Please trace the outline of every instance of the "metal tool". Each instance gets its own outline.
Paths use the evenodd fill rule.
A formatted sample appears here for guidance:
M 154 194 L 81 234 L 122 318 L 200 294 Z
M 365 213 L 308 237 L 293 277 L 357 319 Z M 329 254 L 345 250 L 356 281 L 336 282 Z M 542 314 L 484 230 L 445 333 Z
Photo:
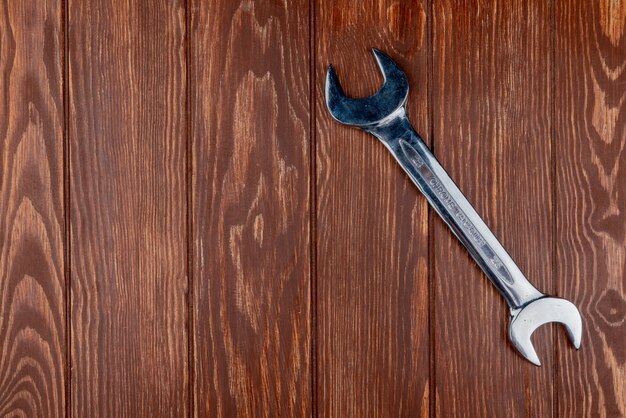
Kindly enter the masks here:
M 406 115 L 405 104 L 408 94 L 408 81 L 406 76 L 393 60 L 380 51 L 372 49 L 385 81 L 379 92 L 372 96 L 360 99 L 346 97 L 340 85 L 333 67 L 329 66 L 326 79 L 326 105 L 332 117 L 340 123 L 358 127 L 374 135 L 386 146 L 435 210 L 465 247 L 509 305 L 511 318 L 508 336 L 522 356 L 539 367 L 541 364 L 530 339 L 531 334 L 541 325 L 551 322 L 558 322 L 564 325 L 571 341 L 577 350 L 580 346 L 582 333 L 582 321 L 578 309 L 568 300 L 545 295 L 536 289 L 526 278 L 507 252 L 492 233 L 413 128 Z

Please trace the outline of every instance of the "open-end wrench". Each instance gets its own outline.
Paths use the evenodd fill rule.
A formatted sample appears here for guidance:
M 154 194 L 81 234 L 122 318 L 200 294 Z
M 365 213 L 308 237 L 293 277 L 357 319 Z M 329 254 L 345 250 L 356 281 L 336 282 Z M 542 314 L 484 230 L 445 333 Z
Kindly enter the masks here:
M 358 99 L 346 97 L 340 85 L 333 67 L 329 66 L 326 79 L 326 105 L 332 117 L 340 123 L 358 127 L 374 135 L 386 146 L 435 210 L 465 247 L 509 305 L 511 318 L 509 330 L 509 338 L 518 351 L 528 360 L 538 366 L 542 365 L 529 337 L 541 325 L 551 322 L 558 322 L 564 325 L 571 341 L 577 350 L 580 346 L 582 333 L 582 319 L 576 306 L 565 299 L 548 296 L 537 290 L 526 278 L 510 256 L 486 225 L 413 128 L 406 115 L 405 104 L 408 94 L 408 81 L 406 76 L 393 60 L 378 50 L 372 49 L 385 81 L 383 86 L 374 96 Z

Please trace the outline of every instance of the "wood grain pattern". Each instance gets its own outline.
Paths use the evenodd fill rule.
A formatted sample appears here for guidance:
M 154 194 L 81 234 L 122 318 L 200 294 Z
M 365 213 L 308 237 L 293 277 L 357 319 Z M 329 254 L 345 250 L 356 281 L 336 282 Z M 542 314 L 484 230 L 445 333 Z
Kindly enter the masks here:
M 626 154 L 624 150 L 626 139 L 626 1 L 602 1 L 594 2 L 555 2 L 555 118 L 556 130 L 557 252 L 557 276 L 559 280 L 559 293 L 576 301 L 581 310 L 584 323 L 583 345 L 580 353 L 573 350 L 564 336 L 560 336 L 558 361 L 559 415 L 577 417 L 626 417 Z
M 320 416 L 338 417 L 391 416 L 429 416 L 429 314 L 427 204 L 383 145 L 370 135 L 359 130 L 339 125 L 331 119 L 324 105 L 324 77 L 329 62 L 334 65 L 347 94 L 354 97 L 364 97 L 376 91 L 382 81 L 369 48 L 375 47 L 386 51 L 405 69 L 410 80 L 409 117 L 424 137 L 428 138 L 427 95 L 428 40 L 426 3 L 373 0 L 364 2 L 316 2 L 316 35 L 317 188 L 318 201 L 317 216 L 317 408 Z
M 435 154 L 528 277 L 540 290 L 553 293 L 555 286 L 552 274 L 552 235 L 551 122 L 550 7 L 547 2 L 528 2 L 519 0 L 505 3 L 492 1 L 470 2 L 444 1 L 433 4 L 433 106 Z M 506 416 L 550 416 L 553 406 L 552 375 L 554 343 L 550 326 L 544 326 L 535 333 L 533 340 L 544 366 L 539 369 L 524 360 L 508 342 L 508 308 L 500 295 L 441 221 L 437 218 L 431 231 L 434 240 L 435 298 L 435 371 L 437 416 L 502 416 L 506 412 Z
M 71 0 L 68 7 L 69 31 L 70 158 L 71 278 L 71 339 L 72 373 L 71 377 L 72 415 L 77 417 L 112 416 L 147 417 L 186 415 L 188 407 L 186 232 L 186 92 L 184 43 L 185 29 L 185 11 L 183 2 L 122 1 L 96 0 L 88 2 Z
M 221 0 L 205 1 L 194 0 L 191 4 L 192 18 L 191 37 L 191 96 L 193 136 L 193 238 L 194 416 L 242 416 L 306 416 L 311 414 L 310 329 L 310 216 L 309 187 L 310 183 L 309 124 L 309 4 L 305 1 L 262 2 Z
M 0 299 L 0 417 L 21 416 L 54 417 L 62 416 L 65 408 L 66 351 L 64 253 L 63 123 L 62 41 L 60 1 L 40 1 L 0 1 Z
M 401 416 L 516 416 L 626 417 L 626 47 L 626 1 L 366 0 L 362 1 L 150 0 L 0 0 L 0 416 L 152 417 L 311 416 L 338 417 Z M 407 107 L 412 123 L 538 289 L 574 300 L 584 320 L 583 349 L 575 353 L 561 328 L 544 325 L 533 338 L 544 366 L 538 369 L 523 360 L 507 341 L 508 311 L 503 300 L 383 146 L 366 133 L 334 123 L 324 105 L 324 78 L 328 63 L 333 63 L 349 96 L 367 96 L 382 83 L 369 49 L 373 46 L 387 52 L 408 74 L 411 89 Z

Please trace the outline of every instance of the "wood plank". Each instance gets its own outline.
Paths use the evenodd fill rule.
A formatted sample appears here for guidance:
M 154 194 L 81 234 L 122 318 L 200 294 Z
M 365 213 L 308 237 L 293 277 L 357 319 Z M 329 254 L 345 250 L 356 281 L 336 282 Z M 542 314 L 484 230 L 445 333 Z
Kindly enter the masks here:
M 409 117 L 423 137 L 428 139 L 428 59 L 429 49 L 426 2 L 402 2 L 383 0 L 356 2 L 343 0 L 334 2 L 316 2 L 316 61 L 315 66 L 318 206 L 317 211 L 317 398 L 319 415 L 330 417 L 398 416 L 429 416 L 429 307 L 427 203 L 383 145 L 370 135 L 356 129 L 340 125 L 332 120 L 324 105 L 324 81 L 328 63 L 334 65 L 347 94 L 356 98 L 373 94 L 383 82 L 370 50 L 373 46 L 389 54 L 408 73 L 411 89 L 408 104 Z
M 185 13 L 183 2 L 121 1 L 97 0 L 88 2 L 70 0 L 68 5 L 69 41 L 71 237 L 71 346 L 72 364 L 71 387 L 73 416 L 129 416 L 136 417 L 181 416 L 188 412 L 186 229 L 186 103 L 184 39 Z
M 559 392 L 558 415 L 576 417 L 611 417 L 626 416 L 626 190 L 626 153 L 624 149 L 626 139 L 626 2 L 618 1 L 583 2 L 575 1 L 555 2 L 555 110 L 557 158 L 556 162 L 557 224 L 557 274 L 560 294 L 576 302 L 581 310 L 584 328 L 581 351 L 575 352 L 564 333 L 558 336 L 558 384 Z
M 25 1 L 0 1 L 0 270 L 0 416 L 23 416 L 54 417 L 63 416 L 65 410 L 66 356 L 66 327 L 64 243 L 64 222 L 63 139 L 64 119 L 62 65 L 63 60 L 62 7 L 60 1 Z
M 551 91 L 550 6 L 548 2 L 446 1 L 433 5 L 433 128 L 435 154 L 531 281 L 541 290 L 552 294 L 555 288 L 552 272 L 552 234 L 553 228 L 551 154 Z M 551 416 L 553 407 L 552 378 L 554 344 L 551 326 L 545 326 L 536 332 L 533 340 L 544 367 L 539 369 L 523 359 L 508 341 L 509 310 L 503 299 L 438 217 L 433 223 L 435 283 L 435 316 L 434 320 L 436 401 L 438 416 L 502 416 L 505 410 L 507 416 Z
M 309 416 L 312 402 L 310 363 L 311 334 L 310 283 L 310 148 L 309 6 L 307 1 L 276 2 L 191 0 L 191 97 L 193 144 L 193 199 L 192 234 L 193 240 L 194 416 Z

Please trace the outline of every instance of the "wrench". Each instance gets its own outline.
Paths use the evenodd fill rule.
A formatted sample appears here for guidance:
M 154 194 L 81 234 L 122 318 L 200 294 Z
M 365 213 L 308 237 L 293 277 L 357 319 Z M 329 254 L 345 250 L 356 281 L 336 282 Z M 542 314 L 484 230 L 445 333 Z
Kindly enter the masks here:
M 543 294 L 532 285 L 446 172 L 414 129 L 406 116 L 405 105 L 408 94 L 408 81 L 406 76 L 393 60 L 377 49 L 372 50 L 385 81 L 381 89 L 373 96 L 357 99 L 346 97 L 332 65 L 328 68 L 325 90 L 327 107 L 332 117 L 340 123 L 358 127 L 374 135 L 385 145 L 438 214 L 461 242 L 489 279 L 503 296 L 510 309 L 509 339 L 522 356 L 537 366 L 541 364 L 530 338 L 532 333 L 544 323 L 557 322 L 564 325 L 575 348 L 579 350 L 582 336 L 582 319 L 576 306 L 567 300 Z

